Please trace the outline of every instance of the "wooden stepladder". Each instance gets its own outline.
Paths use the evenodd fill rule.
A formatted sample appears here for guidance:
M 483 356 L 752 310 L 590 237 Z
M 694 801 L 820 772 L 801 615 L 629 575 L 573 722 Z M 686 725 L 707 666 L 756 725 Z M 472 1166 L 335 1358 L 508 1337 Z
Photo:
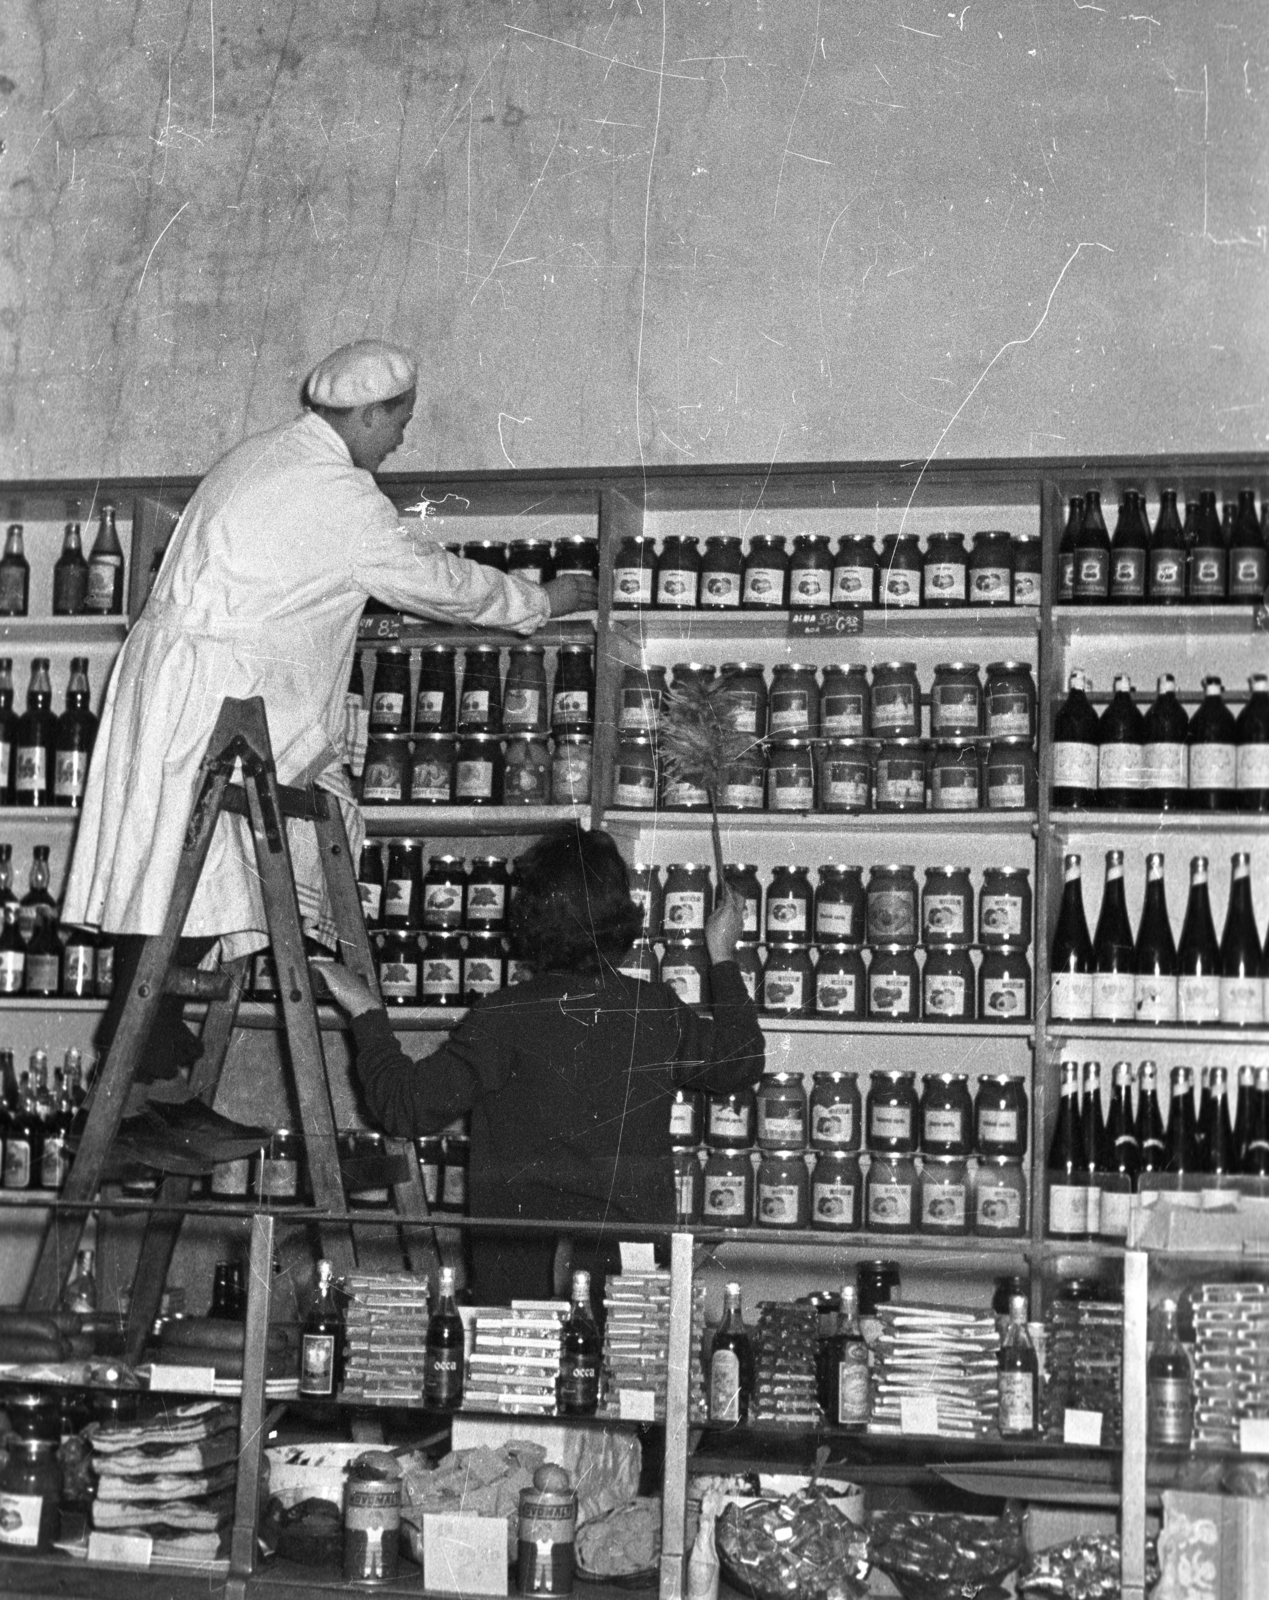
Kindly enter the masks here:
M 289 788 L 277 783 L 263 700 L 224 700 L 203 763 L 162 932 L 147 939 L 117 1031 L 97 1081 L 79 1143 L 61 1199 L 87 1207 L 95 1198 L 164 992 L 211 998 L 202 1033 L 204 1052 L 191 1073 L 189 1090 L 211 1107 L 232 1033 L 248 957 L 232 962 L 218 975 L 175 967 L 174 954 L 221 813 L 244 816 L 250 827 L 279 990 L 323 1251 L 339 1273 L 353 1268 L 355 1254 L 338 1157 L 330 1082 L 305 949 L 285 821 L 297 817 L 314 827 L 344 964 L 377 990 L 377 981 L 343 820 L 336 798 L 316 788 Z M 127 1355 L 135 1362 L 156 1316 L 193 1180 L 169 1173 L 162 1182 L 155 1211 L 148 1217 L 130 1301 Z M 421 1273 L 434 1266 L 441 1247 L 433 1236 L 417 1155 L 410 1140 L 388 1141 L 388 1153 L 401 1180 L 392 1187 L 410 1266 Z M 29 1310 L 55 1309 L 87 1220 L 86 1210 L 58 1207 L 51 1216 L 25 1302 Z

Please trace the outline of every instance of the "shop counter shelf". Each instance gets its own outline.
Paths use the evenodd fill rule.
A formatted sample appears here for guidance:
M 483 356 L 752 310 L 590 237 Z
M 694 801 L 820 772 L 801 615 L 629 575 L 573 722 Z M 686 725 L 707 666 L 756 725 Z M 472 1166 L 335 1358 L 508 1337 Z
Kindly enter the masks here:
M 590 805 L 470 806 L 369 805 L 362 810 L 367 836 L 373 838 L 420 836 L 434 839 L 440 836 L 468 837 L 480 836 L 536 835 L 557 824 L 571 821 L 590 826 Z
M 1145 605 L 1052 606 L 1053 629 L 1062 634 L 1087 633 L 1096 635 L 1104 640 L 1130 635 L 1199 631 L 1206 636 L 1221 634 L 1244 635 L 1265 630 L 1269 623 L 1265 605 L 1248 601 L 1221 605 L 1190 603 L 1175 606 Z
M 858 635 L 867 639 L 1033 639 L 1040 626 L 1039 607 L 954 607 L 953 609 L 860 607 Z M 638 640 L 681 641 L 716 639 L 775 640 L 815 637 L 790 628 L 790 610 L 755 611 L 663 610 L 652 608 L 635 611 L 613 610 L 610 620 L 614 629 Z M 834 638 L 851 637 L 850 630 L 844 630 Z M 850 606 L 827 608 L 851 612 Z
M 98 646 L 116 646 L 122 643 L 128 630 L 127 618 L 119 616 L 46 616 L 0 617 L 0 643 L 11 645 L 20 650 L 32 649 L 39 653 L 42 649 L 68 645 L 83 648 Z
M 857 835 L 871 833 L 885 836 L 912 833 L 948 835 L 967 832 L 1018 835 L 1032 835 L 1038 822 L 1035 810 L 1011 811 L 812 812 L 806 813 L 757 812 L 719 812 L 719 827 L 724 834 L 744 832 L 810 835 L 817 833 Z M 613 808 L 603 812 L 603 826 L 612 832 L 655 831 L 678 833 L 707 831 L 710 824 L 708 811 L 626 810 Z
M 1208 838 L 1227 835 L 1262 835 L 1269 831 L 1269 815 L 1251 812 L 1123 811 L 1053 809 L 1049 815 L 1050 828 L 1062 840 L 1078 835 L 1101 834 L 1125 835 L 1186 834 L 1202 835 Z

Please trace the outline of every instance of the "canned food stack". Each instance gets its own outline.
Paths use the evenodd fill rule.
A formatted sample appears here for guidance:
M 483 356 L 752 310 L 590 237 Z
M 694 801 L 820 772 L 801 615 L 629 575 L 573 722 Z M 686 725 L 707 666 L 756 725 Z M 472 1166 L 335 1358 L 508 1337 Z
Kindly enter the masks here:
M 881 1303 L 874 1312 L 881 1328 L 873 1346 L 874 1370 L 872 1414 L 867 1428 L 870 1433 L 896 1434 L 913 1432 L 910 1404 L 934 1402 L 929 1431 L 951 1436 L 982 1437 L 994 1431 L 998 1408 L 998 1366 L 999 1334 L 993 1314 L 930 1305 Z
M 636 1409 L 651 1397 L 655 1420 L 665 1420 L 669 1339 L 670 1272 L 655 1270 L 607 1276 L 605 1287 L 605 1323 L 601 1397 L 598 1415 L 614 1418 L 631 1415 L 631 1400 L 623 1401 L 623 1392 L 631 1394 Z M 691 1349 L 700 1350 L 705 1330 L 705 1285 L 698 1280 L 693 1283 Z M 707 1410 L 700 1364 L 692 1362 L 689 1380 L 689 1417 L 694 1420 L 705 1420 Z
M 1194 1332 L 1193 1367 L 1194 1413 L 1194 1438 L 1197 1443 L 1232 1450 L 1239 1449 L 1241 1419 L 1269 1416 L 1269 1285 L 1254 1283 L 1210 1283 L 1202 1283 L 1192 1295 Z
M 347 1298 L 344 1316 L 345 1338 L 344 1397 L 379 1401 L 416 1400 L 422 1395 L 430 1303 L 428 1279 L 405 1273 L 351 1273 L 342 1281 Z
M 822 1420 L 817 1398 L 817 1346 L 820 1314 L 813 1304 L 762 1301 L 759 1305 L 758 1324 L 753 1337 L 755 1384 L 750 1406 L 751 1420 L 793 1426 L 815 1426 Z
M 1099 1412 L 1102 1417 L 1102 1446 L 1118 1445 L 1122 1437 L 1121 1375 L 1122 1371 L 1123 1305 L 1117 1302 L 1090 1298 L 1071 1298 L 1069 1291 L 1060 1292 L 1046 1311 L 1044 1407 L 1045 1428 L 1050 1437 L 1063 1438 L 1066 1409 Z
M 619 737 L 611 805 L 630 810 L 708 811 L 710 798 L 703 787 L 662 772 L 657 740 L 667 697 L 674 686 L 695 682 L 706 688 L 717 680 L 731 693 L 733 729 L 753 740 L 743 756 L 728 768 L 717 799 L 719 811 L 800 813 L 1017 811 L 1037 808 L 1036 684 L 1029 662 L 1007 659 L 981 667 L 972 661 L 939 664 L 926 694 L 912 662 L 896 661 L 865 665 L 782 663 L 773 666 L 769 683 L 762 663 L 735 661 L 716 667 L 691 661 L 663 667 L 627 667 L 621 681 L 617 718 Z
M 568 1301 L 514 1302 L 510 1310 L 481 1308 L 476 1314 L 473 1348 L 468 1359 L 462 1409 L 488 1409 L 502 1412 L 547 1415 L 555 1413 L 560 1364 L 562 1323 L 569 1310 Z

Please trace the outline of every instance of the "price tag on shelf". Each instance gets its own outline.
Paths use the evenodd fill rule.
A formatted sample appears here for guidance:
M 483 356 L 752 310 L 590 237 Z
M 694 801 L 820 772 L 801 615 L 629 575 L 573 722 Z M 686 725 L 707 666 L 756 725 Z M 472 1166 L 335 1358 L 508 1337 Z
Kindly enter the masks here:
M 1063 1440 L 1065 1444 L 1098 1447 L 1102 1441 L 1103 1414 L 1099 1411 L 1086 1410 L 1068 1407 L 1064 1411 Z
M 900 1397 L 900 1426 L 902 1434 L 936 1435 L 939 1431 L 937 1396 L 932 1395 L 909 1395 Z
M 172 1393 L 209 1394 L 215 1393 L 216 1371 L 214 1367 L 188 1367 L 171 1365 L 153 1364 L 150 1370 L 150 1390 Z
M 393 641 L 400 637 L 403 619 L 401 613 L 377 613 L 363 616 L 359 619 L 357 634 L 358 642 Z
M 1269 1418 L 1245 1418 L 1239 1421 L 1239 1447 L 1241 1452 L 1251 1454 L 1264 1455 L 1269 1454 Z
M 647 1389 L 620 1388 L 618 1392 L 619 1416 L 621 1420 L 652 1422 L 656 1420 L 655 1391 Z
M 97 1563 L 149 1567 L 152 1557 L 152 1541 L 149 1536 L 92 1530 L 88 1535 L 87 1560 Z
M 637 1242 L 621 1241 L 619 1245 L 621 1268 L 623 1274 L 640 1274 L 653 1272 L 656 1268 L 654 1245 L 650 1242 Z
M 862 613 L 860 608 L 836 606 L 791 610 L 788 615 L 787 637 L 839 636 L 862 633 Z

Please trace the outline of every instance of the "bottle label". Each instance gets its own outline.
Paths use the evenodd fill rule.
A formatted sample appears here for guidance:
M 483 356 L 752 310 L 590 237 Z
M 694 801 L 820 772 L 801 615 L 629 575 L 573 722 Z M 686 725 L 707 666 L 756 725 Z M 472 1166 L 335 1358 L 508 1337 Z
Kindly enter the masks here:
M 597 1402 L 598 1369 L 593 1360 L 564 1357 L 561 1364 L 559 1388 L 559 1399 L 562 1404 L 577 1409 L 594 1409 Z
M 818 938 L 826 942 L 838 942 L 849 940 L 853 934 L 853 908 L 851 903 L 846 901 L 816 901 L 816 933 Z
M 619 730 L 625 732 L 646 733 L 655 731 L 657 720 L 657 697 L 655 691 L 643 688 L 627 688 L 622 690 L 622 698 L 618 721 Z M 751 729 L 743 731 L 756 731 Z
M 642 566 L 631 568 L 613 568 L 613 604 L 628 606 L 651 604 L 653 591 L 653 574 L 651 568 Z
M 1131 550 L 1112 553 L 1110 585 L 1110 597 L 1120 599 L 1143 598 L 1145 593 L 1146 555 L 1145 550 Z
M 740 1372 L 740 1362 L 735 1352 L 730 1350 L 717 1350 L 711 1355 L 710 1370 L 709 1397 L 708 1403 L 710 1420 L 717 1422 L 739 1422 L 741 1417 Z
M 1236 757 L 1236 787 L 1240 790 L 1255 790 L 1269 788 L 1269 743 L 1261 744 L 1246 744 L 1238 746 Z
M 703 1192 L 703 1204 L 704 1214 L 710 1217 L 748 1220 L 747 1181 L 743 1175 L 711 1175 L 707 1173 L 704 1179 Z
M 1184 599 L 1184 566 L 1181 557 L 1171 550 L 1153 554 L 1150 559 L 1150 571 L 1149 588 L 1151 597 L 1162 599 Z
M 800 1011 L 805 1003 L 805 973 L 793 970 L 767 970 L 763 976 L 763 1006 L 770 1011 Z
M 964 977 L 959 975 L 930 973 L 927 969 L 924 975 L 924 1010 L 930 1017 L 945 1018 L 964 1018 L 967 1013 L 967 985 Z
M 1235 978 L 1219 979 L 1219 997 L 1220 1020 L 1222 1024 L 1237 1026 L 1260 1025 L 1264 1023 L 1264 985 L 1260 978 Z
M 1223 550 L 1200 549 L 1196 547 L 1191 554 L 1191 571 L 1190 594 L 1193 599 L 1223 598 L 1225 591 L 1225 554 Z
M 1086 1193 L 1086 1212 L 1085 1231 L 1090 1236 L 1098 1235 L 1102 1232 L 1101 1216 L 1103 1193 L 1099 1180 L 1090 1180 Z
M 1158 1023 L 1175 1022 L 1177 1018 L 1177 979 L 1173 976 L 1150 974 L 1137 976 L 1134 980 L 1134 1003 L 1136 1019 L 1143 1022 Z
M 747 604 L 777 607 L 783 604 L 785 575 L 784 570 L 749 567 L 744 573 L 743 598 Z
M 424 1373 L 424 1403 L 436 1409 L 452 1408 L 461 1399 L 463 1380 L 461 1355 L 455 1355 L 446 1347 L 440 1350 L 428 1349 L 425 1356 Z
M 24 1190 L 31 1188 L 33 1178 L 31 1148 L 27 1139 L 10 1135 L 4 1141 L 3 1178 L 3 1188 Z
M 416 759 L 411 776 L 411 799 L 430 804 L 444 804 L 450 800 L 452 775 L 450 765 L 446 761 L 420 760 Z M 393 794 L 383 798 L 399 798 L 399 784 Z
M 1123 1240 L 1127 1237 L 1131 1197 L 1131 1191 L 1124 1189 L 1102 1189 L 1101 1194 L 1100 1221 L 1100 1233 L 1103 1237 Z
M 921 1202 L 921 1226 L 934 1230 L 956 1230 L 965 1228 L 967 1219 L 967 1186 L 963 1183 L 952 1183 L 932 1182 L 927 1179 L 922 1185 Z
M 1024 978 L 988 978 L 983 979 L 982 990 L 982 1011 L 984 1020 L 1021 1020 L 1027 1017 L 1029 1010 L 1028 981 Z
M 758 1130 L 759 1142 L 771 1148 L 780 1149 L 800 1148 L 805 1142 L 804 1118 L 798 1112 L 772 1115 L 767 1112 L 765 1101 L 760 1100 L 758 1106 Z
M 1142 778 L 1143 786 L 1149 789 L 1161 789 L 1184 790 L 1187 785 L 1187 749 L 1183 743 L 1173 742 L 1145 743 L 1143 750 L 1143 767 Z
M 855 975 L 847 973 L 816 973 L 816 1000 L 817 1010 L 825 1014 L 850 1015 L 855 1013 L 859 1005 Z
M 1050 996 L 1050 1013 L 1053 1018 L 1059 1020 L 1091 1020 L 1093 1015 L 1093 978 L 1091 974 L 1058 972 L 1053 974 Z
M 741 588 L 739 575 L 728 573 L 709 573 L 702 576 L 702 605 L 724 608 L 733 608 L 739 605 Z
M 925 598 L 929 601 L 945 602 L 956 600 L 964 602 L 967 597 L 967 567 L 965 563 L 947 562 L 931 562 L 927 560 L 924 569 L 923 578 Z
M 1031 713 L 1029 697 L 1024 693 L 1004 694 L 997 692 L 988 699 L 987 732 L 992 737 L 1030 736 L 1031 731 Z
M 370 721 L 372 731 L 396 731 L 403 726 L 405 709 L 405 694 L 401 692 L 375 692 L 372 697 Z M 420 692 L 418 699 L 420 721 L 424 720 L 425 703 L 431 700 L 437 701 L 436 711 L 439 716 L 439 696 Z
M 846 1102 L 829 1106 L 811 1108 L 811 1138 L 814 1145 L 826 1148 L 848 1148 L 853 1145 L 857 1136 L 854 1124 L 854 1114 L 852 1106 Z
M 552 717 L 554 726 L 566 726 L 587 721 L 590 717 L 590 693 L 584 688 L 557 691 L 554 696 Z
M 791 600 L 798 605 L 827 606 L 831 601 L 831 572 L 819 569 L 805 568 L 791 572 Z
M 1120 973 L 1098 973 L 1093 976 L 1093 1020 L 1114 1022 L 1133 1021 L 1135 1014 L 1135 979 L 1132 974 Z
M 859 1426 L 868 1422 L 871 1414 L 870 1380 L 866 1354 L 847 1357 L 837 1363 L 837 1424 L 844 1426 Z
M 402 775 L 400 767 L 396 760 L 368 761 L 364 770 L 362 786 L 362 800 L 369 802 L 397 802 L 401 801 Z M 445 794 L 448 800 L 448 783 Z
M 812 1221 L 824 1225 L 839 1227 L 850 1226 L 855 1216 L 856 1208 L 856 1187 L 852 1184 L 817 1182 L 812 1185 L 811 1209 Z
M 1210 976 L 1181 975 L 1177 981 L 1177 999 L 1178 1021 L 1184 1024 L 1193 1023 L 1217 1023 L 1220 1019 L 1220 979 Z
M 980 900 L 980 936 L 994 944 L 1007 943 L 1021 939 L 1025 933 L 1022 924 L 1022 897 L 1017 895 L 984 893 Z
M 1193 1422 L 1193 1399 L 1191 1382 L 1185 1377 L 1150 1378 L 1148 1392 L 1148 1434 L 1155 1444 L 1189 1444 Z
M 1232 744 L 1217 743 L 1195 743 L 1189 749 L 1190 789 L 1233 789 L 1236 783 L 1237 759 L 1236 747 Z
M 25 971 L 25 952 L 21 950 L 0 950 L 0 994 L 16 994 L 22 991 Z
M 460 994 L 461 984 L 460 959 L 456 957 L 442 957 L 432 956 L 425 959 L 422 970 L 422 995 L 425 1003 L 430 1000 L 444 998 L 455 998 Z
M 1073 551 L 1059 552 L 1058 559 L 1058 588 L 1057 599 L 1058 603 L 1068 602 L 1073 598 L 1075 566 L 1075 557 Z
M 822 718 L 823 730 L 826 735 L 862 736 L 864 731 L 864 703 L 862 694 L 833 693 L 831 697 L 826 694 L 822 703 Z
M 1229 567 L 1229 594 L 1231 598 L 1261 599 L 1266 581 L 1266 550 L 1262 547 L 1231 549 Z
M 419 967 L 417 962 L 395 960 L 380 962 L 378 971 L 380 988 L 386 998 L 405 1000 L 417 999 L 419 991 Z
M 412 894 L 412 880 L 408 878 L 403 879 L 389 878 L 386 884 L 383 913 L 385 918 L 398 919 L 403 922 L 408 921 Z
M 490 799 L 493 793 L 493 765 L 489 760 L 460 760 L 456 767 L 455 794 L 459 800 Z
M 999 1391 L 999 1429 L 1002 1434 L 1020 1434 L 1033 1432 L 1035 1425 L 1035 1382 L 1033 1373 L 1020 1371 L 1003 1371 L 998 1375 Z
M 38 1495 L 0 1493 L 0 1543 L 17 1547 L 34 1548 L 39 1544 L 40 1523 L 44 1505 L 44 1496 Z
M 15 788 L 18 793 L 39 794 L 47 788 L 47 774 L 48 752 L 45 747 L 28 747 L 18 746 L 15 755 Z
M 423 891 L 423 915 L 425 925 L 431 927 L 458 926 L 461 921 L 462 887 L 446 883 L 425 884 Z
M 683 1003 L 689 1005 L 697 1005 L 701 1003 L 702 990 L 701 975 L 695 966 L 676 966 L 667 964 L 662 967 L 661 978 L 666 985 L 673 989 Z
M 1098 788 L 1139 790 L 1143 785 L 1144 771 L 1143 749 L 1141 745 L 1115 743 L 1101 746 L 1098 753 Z
M 867 1189 L 868 1224 L 891 1228 L 910 1226 L 912 1219 L 912 1186 L 904 1184 L 870 1182 Z
M 508 731 L 535 731 L 539 726 L 542 695 L 540 689 L 528 687 L 510 687 L 505 690 L 503 713 L 504 728 Z
M 81 750 L 58 752 L 55 757 L 54 770 L 54 793 L 57 798 L 74 802 L 79 801 L 83 795 L 88 764 L 88 752 Z
M 873 689 L 872 702 L 872 721 L 875 732 L 903 730 L 917 726 L 918 713 L 912 688 L 905 684 L 884 684 Z
M 977 1137 L 980 1147 L 1013 1147 L 1018 1137 L 1018 1113 L 1014 1110 L 1005 1110 L 984 1107 L 977 1113 Z
M 913 1010 L 912 979 L 909 974 L 876 974 L 870 969 L 869 976 L 869 1014 L 876 1017 L 889 1016 L 900 1017 Z
M 1040 577 L 1038 573 L 1015 571 L 1013 577 L 1013 605 L 1018 606 L 1039 606 L 1041 597 Z
M 951 943 L 966 935 L 964 897 L 959 894 L 937 894 L 925 893 L 922 902 L 923 917 L 927 939 L 933 935 L 941 943 Z
M 809 703 L 807 689 L 785 689 L 772 692 L 769 703 L 769 720 L 771 732 L 796 732 L 806 729 L 809 724 Z
M 965 1138 L 965 1130 L 961 1115 L 954 1110 L 933 1107 L 925 1110 L 922 1120 L 924 1145 L 949 1145 L 960 1144 Z
M 1061 1237 L 1082 1237 L 1088 1225 L 1088 1190 L 1084 1187 L 1054 1183 L 1050 1186 L 1049 1199 L 1049 1231 L 1051 1235 Z
M 913 1122 L 911 1109 L 898 1106 L 876 1105 L 869 1110 L 869 1143 L 908 1142 L 913 1139 Z
M 808 903 L 805 897 L 795 896 L 769 897 L 767 901 L 767 924 L 769 935 L 786 935 L 806 932 Z
M 45 1189 L 56 1190 L 60 1189 L 68 1173 L 70 1164 L 69 1152 L 61 1135 L 46 1134 L 41 1158 L 40 1177 L 40 1186 Z
M 1109 550 L 1095 549 L 1077 549 L 1074 556 L 1073 593 L 1076 598 L 1088 600 L 1105 600 L 1108 594 L 1110 558 Z
M 880 594 L 881 604 L 895 608 L 917 607 L 920 603 L 920 577 L 918 573 L 891 566 L 885 569 L 882 575 Z
M 60 961 L 57 953 L 39 953 L 28 950 L 26 957 L 25 987 L 28 992 L 38 994 L 56 994 L 59 985 L 60 969 Z
M 63 951 L 63 993 L 73 995 L 90 993 L 95 971 L 95 947 L 91 944 L 78 942 L 73 935 Z
M 377 921 L 381 915 L 383 896 L 382 886 L 375 883 L 359 882 L 358 889 L 364 917 L 367 922 Z
M 490 709 L 490 695 L 488 690 L 481 689 L 469 690 L 465 689 L 461 696 L 459 712 L 459 726 L 484 727 L 488 721 Z
M 1099 765 L 1099 751 L 1097 746 L 1088 743 L 1069 741 L 1058 741 L 1053 744 L 1053 762 L 1054 784 L 1058 787 L 1093 791 L 1097 788 Z
M 702 890 L 677 890 L 665 894 L 663 915 L 666 929 L 682 932 L 704 929 L 706 916 L 706 896 Z
M 760 1183 L 758 1187 L 758 1210 L 757 1219 L 762 1225 L 779 1226 L 797 1226 L 802 1223 L 801 1208 L 803 1191 L 797 1184 L 772 1184 Z
M 866 566 L 839 566 L 834 567 L 831 599 L 835 603 L 857 604 L 870 601 L 873 593 L 873 568 Z
M 1022 1200 L 1020 1191 L 1007 1185 L 994 1185 L 980 1181 L 976 1187 L 975 1226 L 980 1231 L 1016 1231 L 1022 1228 Z
M 1008 567 L 983 567 L 974 570 L 971 579 L 970 603 L 975 605 L 990 604 L 1010 604 L 1012 593 L 1012 569 Z
M 671 568 L 658 573 L 656 593 L 658 605 L 682 608 L 694 608 L 697 602 L 698 574 Z
M 115 609 L 115 591 L 117 576 L 122 570 L 122 557 L 113 555 L 105 557 L 94 555 L 90 558 L 85 604 L 88 611 L 100 614 L 111 614 Z

